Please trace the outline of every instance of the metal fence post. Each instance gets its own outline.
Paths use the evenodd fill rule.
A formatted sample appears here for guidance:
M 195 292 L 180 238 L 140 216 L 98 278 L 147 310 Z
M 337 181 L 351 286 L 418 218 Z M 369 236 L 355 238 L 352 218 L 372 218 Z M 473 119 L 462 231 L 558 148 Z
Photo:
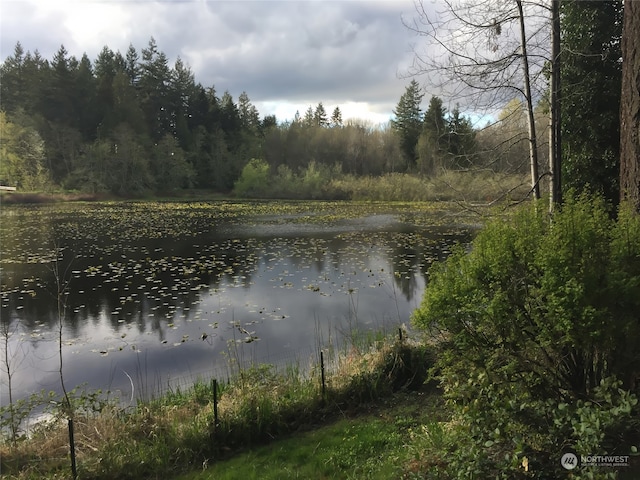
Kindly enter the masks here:
M 325 376 L 325 372 L 324 357 L 322 349 L 320 352 L 321 376 L 322 387 L 321 393 L 322 391 L 322 398 L 323 402 L 325 401 L 326 391 Z
M 75 451 L 74 430 L 73 419 L 69 417 L 68 421 L 69 439 L 70 445 L 71 467 L 73 479 L 76 480 L 77 478 L 76 455 Z
M 217 384 L 217 380 L 213 378 L 212 382 L 213 398 L 214 420 L 214 430 L 217 430 L 219 424 L 218 413 L 218 404 L 217 406 L 218 400 L 217 395 L 218 391 Z

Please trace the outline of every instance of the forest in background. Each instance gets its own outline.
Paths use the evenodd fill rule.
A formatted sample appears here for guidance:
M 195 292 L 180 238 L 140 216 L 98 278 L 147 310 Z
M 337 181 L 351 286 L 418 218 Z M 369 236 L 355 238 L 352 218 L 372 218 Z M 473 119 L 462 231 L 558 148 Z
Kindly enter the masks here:
M 496 54 L 506 48 L 508 66 L 496 72 L 496 76 L 516 75 L 481 87 L 510 92 L 492 107 L 498 113 L 494 123 L 475 124 L 460 109 L 454 95 L 446 98 L 447 104 L 456 106 L 448 111 L 442 98 L 428 93 L 414 78 L 406 87 L 388 124 L 375 126 L 358 119 L 343 120 L 339 105 L 330 114 L 321 102 L 284 122 L 272 115 L 262 116 L 245 91 L 235 99 L 230 93 L 197 82 L 191 68 L 178 57 L 172 66 L 153 38 L 139 51 L 132 44 L 124 54 L 105 46 L 93 61 L 85 53 L 79 59 L 62 46 L 49 61 L 36 52 L 25 51 L 19 42 L 0 66 L 0 125 L 2 140 L 0 151 L 0 183 L 26 191 L 68 191 L 122 195 L 166 194 L 191 189 L 205 189 L 245 196 L 305 198 L 355 198 L 377 178 L 398 183 L 397 174 L 408 174 L 413 185 L 443 177 L 454 194 L 469 184 L 451 185 L 452 172 L 467 172 L 492 177 L 494 183 L 505 182 L 504 191 L 514 190 L 530 169 L 527 97 L 518 85 L 520 54 L 498 26 L 479 36 L 481 42 L 490 41 Z M 614 1 L 561 3 L 562 141 L 562 188 L 602 194 L 616 204 L 619 197 L 619 165 L 622 2 Z M 549 62 L 534 51 L 530 60 L 539 62 L 531 78 L 537 90 L 533 113 L 540 170 L 535 181 L 544 186 L 543 178 L 553 176 L 548 166 L 550 105 Z M 544 42 L 535 46 L 537 32 L 531 32 L 529 47 L 546 48 Z M 428 85 L 434 72 L 420 71 Z M 333 183 L 341 184 L 337 189 L 318 188 Z M 527 195 L 526 179 L 519 190 Z M 422 104 L 429 97 L 426 111 Z M 459 100 L 469 102 L 461 93 Z
M 506 105 L 498 123 L 479 130 L 456 108 L 448 113 L 440 98 L 433 96 L 425 113 L 421 108 L 423 94 L 414 79 L 404 91 L 389 125 L 374 126 L 356 118 L 343 121 L 339 105 L 329 114 L 321 102 L 291 120 L 280 122 L 273 115 L 261 116 L 245 91 L 235 100 L 227 90 L 220 96 L 214 86 L 206 87 L 196 81 L 191 68 L 178 58 L 172 68 L 153 38 L 140 53 L 131 45 L 124 55 L 105 47 L 93 62 L 84 54 L 79 60 L 62 46 L 50 61 L 42 58 L 38 52 L 25 52 L 18 42 L 12 55 L 2 63 L 1 124 L 3 141 L 0 162 L 0 182 L 27 192 L 54 188 L 91 193 L 108 192 L 119 195 L 133 195 L 153 192 L 162 193 L 193 188 L 231 192 L 250 160 L 259 158 L 280 181 L 320 173 L 323 182 L 345 176 L 376 176 L 398 172 L 432 176 L 444 171 L 483 167 L 502 172 L 523 173 L 527 170 L 526 125 L 521 101 L 515 99 Z M 539 121 L 546 122 L 541 111 Z

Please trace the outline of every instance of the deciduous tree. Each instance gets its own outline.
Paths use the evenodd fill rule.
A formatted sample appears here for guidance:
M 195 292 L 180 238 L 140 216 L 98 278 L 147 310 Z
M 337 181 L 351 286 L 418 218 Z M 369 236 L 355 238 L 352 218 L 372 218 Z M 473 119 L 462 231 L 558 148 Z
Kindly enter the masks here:
M 10 120 L 5 112 L 0 111 L 0 135 L 2 139 L 0 146 L 0 180 L 5 184 L 27 190 L 44 188 L 50 184 L 50 174 L 45 161 L 45 144 L 36 129 L 28 125 L 21 125 Z
M 548 41 L 549 23 L 547 7 L 538 3 L 508 2 L 454 0 L 438 3 L 444 6 L 437 12 L 431 12 L 424 1 L 416 2 L 417 19 L 405 25 L 426 39 L 429 48 L 424 51 L 416 49 L 411 75 L 424 75 L 433 90 L 464 105 L 465 109 L 472 109 L 477 113 L 494 112 L 505 104 L 515 94 L 520 95 L 528 106 L 531 176 L 532 191 L 537 198 L 539 180 L 537 150 L 538 141 L 535 131 L 533 108 L 533 98 L 541 96 L 546 89 L 546 81 L 542 73 L 548 59 Z

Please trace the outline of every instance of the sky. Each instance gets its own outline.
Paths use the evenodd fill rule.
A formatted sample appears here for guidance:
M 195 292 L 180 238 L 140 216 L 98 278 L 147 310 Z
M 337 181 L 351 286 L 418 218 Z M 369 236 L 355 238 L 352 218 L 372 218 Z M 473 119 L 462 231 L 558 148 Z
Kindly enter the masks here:
M 421 40 L 402 24 L 416 16 L 413 0 L 254 0 L 0 0 L 0 57 L 3 61 L 11 55 L 18 40 L 26 51 L 37 51 L 49 61 L 61 45 L 79 59 L 84 52 L 93 61 L 104 46 L 125 54 L 131 43 L 139 53 L 154 38 L 160 51 L 166 54 L 172 67 L 178 56 L 191 67 L 196 81 L 207 87 L 214 86 L 219 95 L 228 90 L 236 100 L 239 94 L 245 91 L 262 116 L 275 114 L 279 121 L 290 120 L 298 110 L 302 116 L 307 108 L 322 102 L 329 115 L 339 105 L 344 119 L 353 118 L 366 120 L 375 125 L 387 122 L 410 80 L 407 76 L 413 57 L 413 47 Z M 426 0 L 425 7 L 435 4 L 437 0 Z

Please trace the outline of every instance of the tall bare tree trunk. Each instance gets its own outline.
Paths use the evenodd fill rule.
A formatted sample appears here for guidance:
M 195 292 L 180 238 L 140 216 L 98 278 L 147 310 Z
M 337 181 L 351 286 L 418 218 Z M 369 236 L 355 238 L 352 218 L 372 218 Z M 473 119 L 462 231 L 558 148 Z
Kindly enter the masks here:
M 517 0 L 517 4 L 519 16 L 522 51 L 522 60 L 524 73 L 525 93 L 527 105 L 530 164 L 532 191 L 535 199 L 540 199 L 540 193 L 538 167 L 537 139 L 531 90 L 529 64 L 527 53 L 527 42 L 525 28 L 524 16 L 522 4 L 522 0 Z
M 624 0 L 624 19 L 622 45 L 622 55 L 623 59 L 622 72 L 621 117 L 620 162 L 620 180 L 621 200 L 629 200 L 634 206 L 636 211 L 640 212 L 640 0 Z
M 562 202 L 561 191 L 561 126 L 560 111 L 561 103 L 560 60 L 560 0 L 552 0 L 552 44 L 551 67 L 550 94 L 550 117 L 549 150 L 549 169 L 550 177 L 549 181 L 550 199 L 550 209 L 554 209 L 554 204 L 558 204 Z

